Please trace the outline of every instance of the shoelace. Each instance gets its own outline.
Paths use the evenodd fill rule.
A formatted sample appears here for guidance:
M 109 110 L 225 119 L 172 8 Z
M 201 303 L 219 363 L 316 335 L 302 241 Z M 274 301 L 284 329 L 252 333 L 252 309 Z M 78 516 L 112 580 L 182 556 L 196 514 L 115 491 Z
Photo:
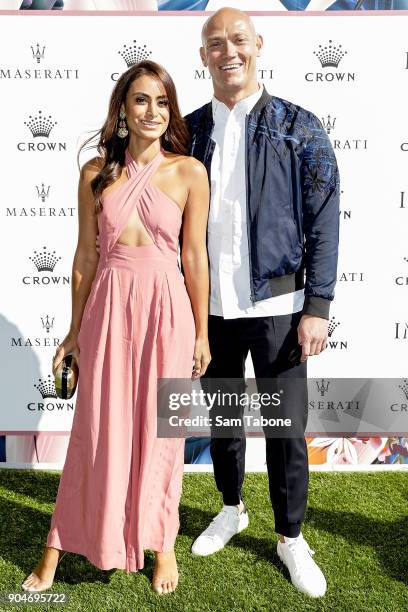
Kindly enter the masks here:
M 314 568 L 314 560 L 311 564 L 312 559 L 311 558 L 315 553 L 315 551 L 311 549 L 307 542 L 302 538 L 300 541 L 288 543 L 288 546 L 292 553 L 295 563 L 296 570 L 298 573 L 300 566 L 303 568 Z

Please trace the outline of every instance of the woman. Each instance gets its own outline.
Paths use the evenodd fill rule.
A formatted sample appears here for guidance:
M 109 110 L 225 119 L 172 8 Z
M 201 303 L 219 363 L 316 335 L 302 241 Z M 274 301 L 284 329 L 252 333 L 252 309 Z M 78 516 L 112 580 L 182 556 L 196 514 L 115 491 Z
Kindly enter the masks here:
M 156 438 L 157 378 L 197 378 L 203 375 L 210 360 L 207 332 L 209 279 L 206 243 L 209 191 L 206 169 L 199 161 L 185 155 L 188 147 L 188 134 L 179 110 L 173 80 L 162 67 L 152 61 L 141 61 L 120 77 L 112 93 L 107 120 L 99 133 L 98 156 L 82 167 L 79 185 L 79 237 L 73 264 L 73 304 L 70 330 L 53 359 L 53 371 L 67 353 L 72 353 L 78 358 L 80 370 L 76 407 L 67 454 L 43 557 L 33 572 L 23 583 L 23 590 L 40 591 L 50 587 L 62 550 L 82 554 L 100 569 L 119 568 L 134 572 L 144 567 L 144 548 L 156 551 L 152 585 L 156 592 L 168 593 L 176 588 L 178 577 L 174 545 L 179 526 L 178 511 L 184 463 L 184 438 Z M 180 228 L 183 248 L 181 255 L 185 284 L 177 263 Z M 100 256 L 98 261 L 95 242 L 99 228 Z

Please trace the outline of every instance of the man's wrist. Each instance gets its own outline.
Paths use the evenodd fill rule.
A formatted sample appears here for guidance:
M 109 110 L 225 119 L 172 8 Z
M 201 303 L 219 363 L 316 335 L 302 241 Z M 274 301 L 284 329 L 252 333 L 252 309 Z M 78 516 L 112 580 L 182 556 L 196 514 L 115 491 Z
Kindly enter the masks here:
M 304 305 L 302 310 L 302 314 L 306 314 L 323 318 L 329 320 L 330 316 L 330 300 L 321 297 L 309 295 L 305 295 L 304 301 Z

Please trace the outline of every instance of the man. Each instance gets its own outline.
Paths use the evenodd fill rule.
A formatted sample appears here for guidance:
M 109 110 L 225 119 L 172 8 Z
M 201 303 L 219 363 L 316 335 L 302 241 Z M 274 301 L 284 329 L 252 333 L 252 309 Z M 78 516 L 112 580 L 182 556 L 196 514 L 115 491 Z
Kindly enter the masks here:
M 313 114 L 297 105 L 270 94 L 257 83 L 256 58 L 261 54 L 263 38 L 255 33 L 253 23 L 244 12 L 225 7 L 213 14 L 203 25 L 200 55 L 212 78 L 214 93 L 212 101 L 186 116 L 191 136 L 191 154 L 206 165 L 211 188 L 207 246 L 209 255 L 211 288 L 210 299 L 209 338 L 212 360 L 201 381 L 204 387 L 207 379 L 238 379 L 244 381 L 245 360 L 250 350 L 258 386 L 262 379 L 278 377 L 304 383 L 302 387 L 293 384 L 292 404 L 304 433 L 307 419 L 307 383 L 306 360 L 326 348 L 330 301 L 334 298 L 337 266 L 339 222 L 339 174 L 332 147 L 319 119 Z M 323 596 L 326 590 L 326 581 L 301 533 L 301 526 L 306 510 L 309 472 L 305 437 L 289 438 L 266 437 L 266 452 L 270 494 L 275 517 L 275 530 L 279 535 L 277 554 L 288 567 L 294 587 L 314 597 Z M 231 537 L 247 527 L 249 520 L 242 493 L 245 468 L 245 436 L 226 438 L 212 437 L 211 450 L 216 484 L 223 496 L 224 507 L 192 545 L 194 555 L 209 555 L 224 547 Z M 292 356 L 299 348 L 298 361 Z

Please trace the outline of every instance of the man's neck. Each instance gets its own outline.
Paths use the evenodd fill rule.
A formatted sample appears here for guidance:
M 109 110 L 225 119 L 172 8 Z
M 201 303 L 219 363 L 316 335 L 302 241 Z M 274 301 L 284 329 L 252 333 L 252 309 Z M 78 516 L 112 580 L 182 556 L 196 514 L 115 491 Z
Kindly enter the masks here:
M 228 92 L 224 90 L 214 88 L 214 97 L 218 100 L 226 105 L 230 110 L 240 101 L 258 92 L 260 88 L 257 81 L 246 88 L 232 92 Z

